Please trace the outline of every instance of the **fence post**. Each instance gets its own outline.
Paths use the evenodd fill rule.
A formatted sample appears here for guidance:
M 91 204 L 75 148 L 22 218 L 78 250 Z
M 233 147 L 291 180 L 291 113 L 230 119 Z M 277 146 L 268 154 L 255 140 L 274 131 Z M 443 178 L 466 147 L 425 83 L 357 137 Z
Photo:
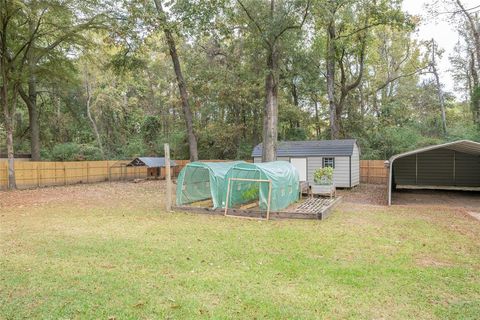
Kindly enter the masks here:
M 367 160 L 367 184 L 371 183 L 370 182 L 370 160 Z
M 7 191 L 9 186 L 8 167 L 8 160 L 5 164 L 5 183 Z
M 36 165 L 35 169 L 36 168 L 37 183 L 37 187 L 40 187 L 40 182 L 39 165 L 40 165 L 37 161 Z

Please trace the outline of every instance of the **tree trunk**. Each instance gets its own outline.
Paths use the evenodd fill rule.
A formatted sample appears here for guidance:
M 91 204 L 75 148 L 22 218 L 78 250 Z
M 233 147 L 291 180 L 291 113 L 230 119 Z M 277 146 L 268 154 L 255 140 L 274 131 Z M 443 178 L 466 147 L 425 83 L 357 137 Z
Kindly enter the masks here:
M 436 68 L 433 64 L 432 69 L 432 71 L 436 80 L 437 94 L 439 101 L 441 109 L 442 127 L 443 135 L 446 136 L 447 134 L 446 116 L 444 98 L 443 91 L 441 87 L 441 85 L 438 73 Z
M 0 102 L 1 102 L 3 109 L 5 125 L 6 133 L 7 133 L 6 140 L 7 147 L 8 169 L 8 189 L 16 189 L 16 184 L 14 162 L 14 151 L 13 134 L 14 128 L 13 121 L 13 117 L 15 110 L 15 105 L 16 103 L 15 98 L 16 92 L 12 92 L 13 98 L 11 104 L 8 96 L 8 91 L 9 81 L 6 68 L 5 67 L 6 63 L 2 63 L 1 67 L 2 73 L 2 82 Z
M 28 108 L 29 117 L 30 137 L 31 157 L 32 161 L 38 161 L 41 159 L 40 150 L 40 136 L 39 119 L 36 98 L 35 99 L 35 103 Z
M 436 68 L 436 59 L 435 61 L 436 55 L 436 44 L 432 38 L 432 57 L 431 70 L 435 78 L 437 90 L 437 94 L 439 101 L 441 109 L 442 129 L 444 137 L 445 136 L 447 136 L 447 131 L 446 118 L 445 107 L 443 90 L 442 90 L 438 72 Z
M 470 67 L 470 72 L 472 76 L 472 86 L 470 95 L 471 97 L 471 107 L 474 121 L 480 129 L 480 85 L 479 76 L 475 66 L 474 54 L 472 52 L 471 56 Z
M 276 80 L 277 62 L 277 53 L 275 44 L 273 44 L 267 60 L 267 67 L 268 71 L 266 77 L 265 83 L 266 97 L 264 113 L 263 139 L 262 158 L 262 162 L 276 161 L 276 147 L 278 136 L 278 89 Z
M 37 97 L 36 82 L 36 78 L 34 74 L 30 74 L 28 84 L 28 95 L 22 90 L 24 89 L 19 88 L 20 95 L 22 99 L 25 103 L 27 107 L 29 115 L 30 142 L 31 152 L 31 157 L 32 161 L 40 161 L 40 133 L 38 112 L 37 105 Z
M 294 106 L 297 107 L 299 107 L 299 103 L 298 92 L 296 84 L 292 80 L 291 88 L 291 92 Z
M 327 34 L 327 53 L 326 57 L 327 79 L 327 92 L 329 104 L 330 122 L 331 139 L 338 139 L 340 130 L 337 115 L 337 108 L 335 100 L 335 60 L 336 56 L 335 41 L 335 30 L 334 21 L 331 21 L 328 27 Z
M 321 130 L 320 123 L 318 107 L 318 101 L 315 99 L 313 99 L 315 107 L 315 122 L 316 134 L 316 138 L 319 139 L 321 134 Z
M 190 157 L 190 161 L 198 161 L 198 154 L 197 141 L 194 130 L 192 113 L 188 99 L 188 94 L 179 59 L 176 48 L 175 40 L 167 22 L 166 16 L 163 10 L 160 0 L 154 0 L 155 5 L 161 21 L 163 25 L 163 29 L 171 58 L 173 64 L 178 86 L 180 92 L 182 104 L 182 109 L 187 129 L 187 133 L 189 145 Z
M 294 106 L 298 108 L 300 107 L 298 94 L 298 90 L 296 85 L 293 80 L 291 86 L 291 87 L 293 102 Z M 297 118 L 296 118 L 292 125 L 292 128 L 300 128 L 300 120 Z
M 28 99 L 31 103 L 27 103 L 29 118 L 30 135 L 31 157 L 33 161 L 40 161 L 40 133 L 38 112 L 37 103 L 37 84 L 36 71 L 37 61 L 34 55 L 34 50 L 33 52 L 35 42 L 33 37 L 30 45 L 31 47 L 28 53 L 28 68 L 29 72 L 28 89 Z M 34 20 L 30 20 L 29 25 L 30 33 L 35 34 L 36 25 Z
M 91 113 L 91 109 L 92 93 L 91 84 L 89 79 L 88 68 L 89 67 L 85 66 L 84 75 L 84 81 L 86 97 L 86 110 L 87 116 L 92 126 L 93 131 L 99 148 L 101 152 L 103 159 L 104 157 L 104 153 L 103 146 L 97 125 Z
M 471 32 L 472 32 L 474 47 L 475 45 L 475 49 L 477 64 L 476 66 L 480 71 L 480 26 L 476 23 L 475 18 L 468 10 L 466 10 L 460 0 L 456 0 L 457 4 L 458 5 L 465 16 L 470 26 Z
M 6 128 L 7 134 L 7 146 L 8 168 L 8 189 L 16 189 L 16 183 L 14 163 L 14 156 L 13 133 L 14 129 L 12 117 L 11 115 L 7 117 L 7 115 L 5 115 Z

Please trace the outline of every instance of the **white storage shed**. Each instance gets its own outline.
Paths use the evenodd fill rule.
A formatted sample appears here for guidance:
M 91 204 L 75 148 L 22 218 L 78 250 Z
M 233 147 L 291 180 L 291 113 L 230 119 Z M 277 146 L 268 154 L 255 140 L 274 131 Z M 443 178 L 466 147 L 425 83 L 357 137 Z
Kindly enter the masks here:
M 345 139 L 341 140 L 325 140 L 303 141 L 283 141 L 278 143 L 277 148 L 277 161 L 288 161 L 298 169 L 300 181 L 307 181 L 313 184 L 313 174 L 316 169 L 330 166 L 334 168 L 334 183 L 336 187 L 345 188 L 354 187 L 360 183 L 360 151 L 356 139 Z M 262 152 L 262 143 L 253 148 L 252 157 L 254 162 L 261 162 Z

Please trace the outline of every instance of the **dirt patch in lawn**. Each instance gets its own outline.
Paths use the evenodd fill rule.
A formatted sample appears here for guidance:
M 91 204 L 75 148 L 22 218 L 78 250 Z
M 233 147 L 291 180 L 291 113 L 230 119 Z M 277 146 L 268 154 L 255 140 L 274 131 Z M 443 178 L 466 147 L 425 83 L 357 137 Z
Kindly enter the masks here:
M 425 267 L 448 267 L 453 266 L 453 264 L 449 262 L 439 260 L 432 257 L 426 256 L 422 256 L 424 257 L 419 257 L 416 259 L 416 263 L 418 266 Z
M 443 211 L 454 209 L 457 214 L 468 215 L 472 218 L 480 221 L 480 192 L 432 190 L 398 190 L 392 193 L 392 203 L 396 206 L 402 206 L 411 208 L 414 212 L 416 207 L 424 207 L 426 210 Z M 387 188 L 385 185 L 367 184 L 362 184 L 351 189 L 340 189 L 336 192 L 343 197 L 343 203 L 350 204 L 382 206 L 387 206 Z
M 70 203 L 87 207 L 93 205 L 108 205 L 113 206 L 128 198 L 128 202 L 137 203 L 148 203 L 159 199 L 160 194 L 162 199 L 165 191 L 165 181 L 152 180 L 137 183 L 131 182 L 120 182 L 88 184 L 80 184 L 68 186 L 51 187 L 36 189 L 8 191 L 0 191 L 0 208 L 17 208 L 19 209 L 53 204 L 58 205 Z M 153 199 L 149 200 L 150 196 Z
M 348 203 L 352 203 L 372 205 L 380 205 L 382 206 L 387 204 L 386 199 L 386 195 L 387 189 L 385 185 L 369 184 L 362 184 L 350 189 L 338 189 L 337 194 L 343 196 L 343 202 Z
M 468 214 L 474 218 L 480 221 L 480 210 L 479 212 L 469 211 L 468 210 Z
M 439 205 L 453 207 L 460 207 L 474 211 L 475 209 L 480 211 L 480 192 L 436 190 L 398 190 L 392 193 L 392 199 L 394 204 L 403 205 Z

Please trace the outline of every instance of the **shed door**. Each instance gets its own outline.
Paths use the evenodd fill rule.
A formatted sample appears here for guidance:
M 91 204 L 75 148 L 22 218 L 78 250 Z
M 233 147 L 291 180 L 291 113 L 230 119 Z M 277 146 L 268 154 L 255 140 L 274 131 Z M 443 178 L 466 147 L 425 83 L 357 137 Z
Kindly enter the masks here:
M 299 174 L 299 180 L 302 181 L 307 181 L 307 159 L 305 158 L 291 158 L 290 161 L 293 166 L 298 170 Z

